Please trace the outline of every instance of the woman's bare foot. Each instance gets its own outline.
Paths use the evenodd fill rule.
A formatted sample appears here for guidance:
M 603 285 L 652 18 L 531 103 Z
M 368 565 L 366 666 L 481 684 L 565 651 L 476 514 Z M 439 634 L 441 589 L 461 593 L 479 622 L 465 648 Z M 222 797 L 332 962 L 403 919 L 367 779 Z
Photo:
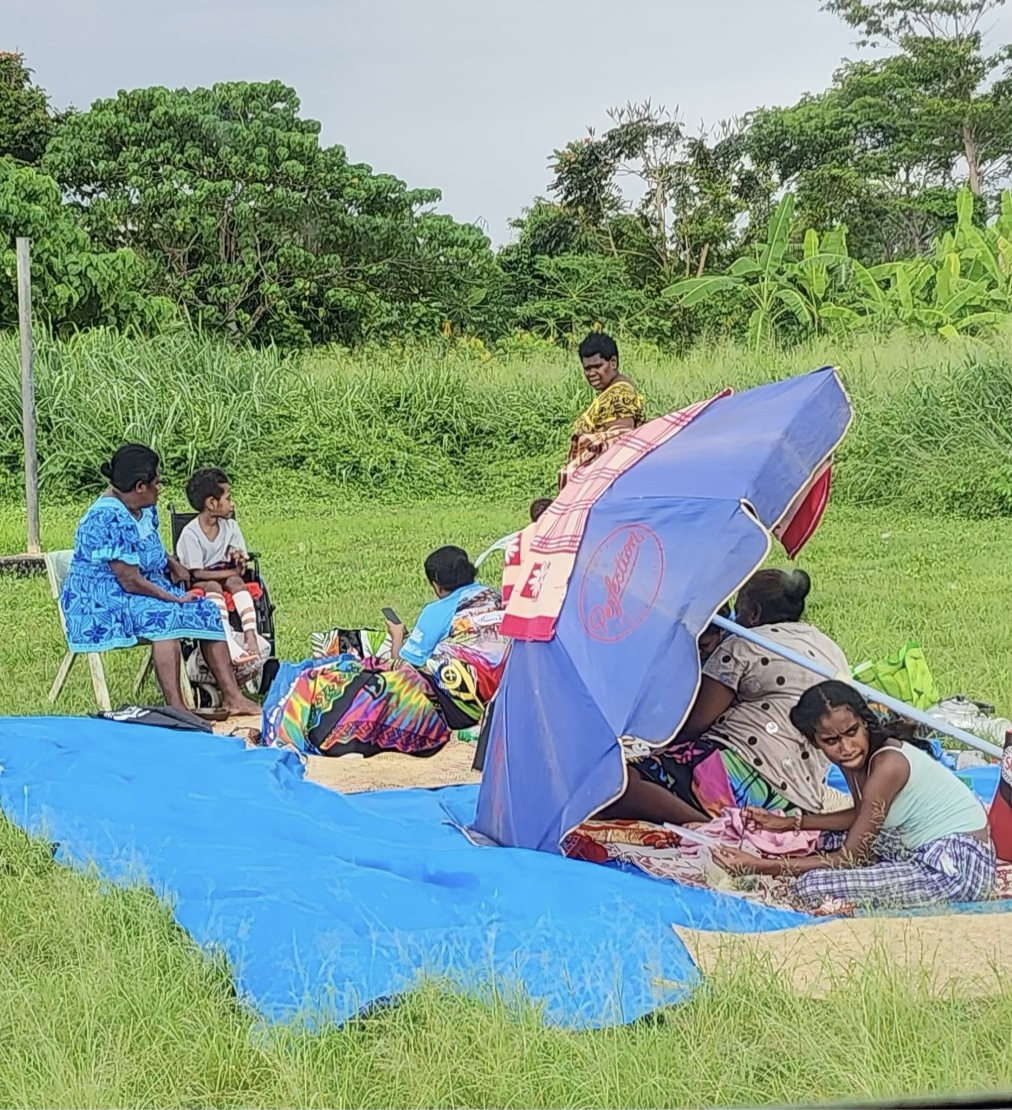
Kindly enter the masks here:
M 223 706 L 228 716 L 239 716 L 254 715 L 260 717 L 262 707 L 241 693 L 229 655 L 228 649 L 224 641 L 204 641 L 201 645 L 201 649 L 222 694 Z
M 245 716 L 260 716 L 262 711 L 260 705 L 248 698 L 241 696 L 239 698 L 228 702 L 224 707 L 230 717 Z

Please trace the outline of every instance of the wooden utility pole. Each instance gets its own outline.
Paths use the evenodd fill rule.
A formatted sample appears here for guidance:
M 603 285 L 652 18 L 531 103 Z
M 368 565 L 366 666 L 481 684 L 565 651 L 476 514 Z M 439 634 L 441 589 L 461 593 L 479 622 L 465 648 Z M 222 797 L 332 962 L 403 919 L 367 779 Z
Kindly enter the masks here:
M 28 238 L 18 237 L 16 244 L 20 350 L 22 414 L 27 526 L 27 554 L 37 556 L 40 552 L 38 485 L 33 368 L 33 351 L 30 260 L 30 242 Z

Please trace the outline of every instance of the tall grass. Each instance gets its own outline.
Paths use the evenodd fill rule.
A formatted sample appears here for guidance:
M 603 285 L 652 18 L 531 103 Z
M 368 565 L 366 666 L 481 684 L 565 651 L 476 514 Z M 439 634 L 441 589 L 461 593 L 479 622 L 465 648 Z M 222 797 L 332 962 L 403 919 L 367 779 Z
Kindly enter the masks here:
M 495 490 L 500 497 L 532 497 L 550 489 L 572 419 L 588 400 L 575 356 L 549 347 L 488 353 L 450 346 L 346 352 L 330 351 L 284 358 L 274 351 L 233 350 L 184 332 L 141 341 L 95 330 L 64 342 L 41 341 L 36 362 L 39 447 L 44 494 L 55 500 L 95 488 L 98 463 L 128 438 L 150 442 L 161 452 L 170 477 L 179 478 L 195 465 L 219 464 L 234 472 L 259 475 L 265 490 L 317 497 L 363 497 L 405 502 Z M 713 347 L 679 358 L 634 344 L 623 346 L 623 366 L 642 386 L 654 415 L 731 385 L 741 389 L 831 363 L 840 367 L 858 416 L 841 453 L 836 496 L 848 502 L 981 517 L 1012 515 L 1012 337 L 959 342 L 897 336 L 838 347 L 818 345 L 758 357 L 734 346 Z M 0 458 L 12 496 L 20 461 L 20 418 L 16 348 L 13 337 L 0 337 Z

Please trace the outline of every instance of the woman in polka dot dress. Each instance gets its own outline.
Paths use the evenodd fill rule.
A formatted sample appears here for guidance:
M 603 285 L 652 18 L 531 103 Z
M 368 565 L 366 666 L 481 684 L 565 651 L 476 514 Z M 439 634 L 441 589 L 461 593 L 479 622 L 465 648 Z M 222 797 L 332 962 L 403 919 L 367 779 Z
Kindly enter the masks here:
M 755 807 L 786 812 L 821 812 L 827 761 L 791 724 L 790 711 L 813 682 L 813 673 L 734 635 L 725 636 L 704 662 L 700 691 L 684 726 L 663 752 L 629 764 L 629 787 L 621 799 L 606 812 L 608 817 L 679 823 L 709 819 L 728 807 Z M 760 570 L 740 589 L 735 610 L 738 623 L 840 675 L 849 674 L 847 660 L 837 644 L 802 619 L 811 584 L 805 571 Z

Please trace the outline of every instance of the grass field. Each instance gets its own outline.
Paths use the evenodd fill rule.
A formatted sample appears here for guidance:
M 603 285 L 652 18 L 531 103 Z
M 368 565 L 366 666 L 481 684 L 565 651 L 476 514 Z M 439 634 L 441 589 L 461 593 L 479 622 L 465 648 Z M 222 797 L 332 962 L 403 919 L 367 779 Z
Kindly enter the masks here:
M 1012 709 L 1012 661 L 1008 634 L 1012 587 L 1006 568 L 1012 544 L 1012 520 L 980 522 L 890 514 L 832 506 L 820 529 L 798 561 L 814 578 L 808 615 L 842 645 L 852 663 L 879 656 L 914 638 L 921 641 L 942 690 L 988 698 L 1004 711 Z M 265 575 L 278 608 L 279 650 L 284 658 L 304 658 L 310 631 L 334 627 L 379 626 L 381 606 L 389 605 L 409 620 L 429 597 L 421 566 L 426 554 L 441 543 L 458 543 L 473 554 L 525 521 L 526 506 L 480 502 L 378 507 L 362 503 L 241 509 L 241 520 L 249 543 L 262 552 Z M 7 631 L 0 646 L 0 672 L 9 677 L 0 690 L 0 713 L 48 711 L 48 683 L 62 655 L 61 631 L 44 577 L 0 580 L 0 623 Z M 44 547 L 70 547 L 79 508 L 65 506 L 42 516 Z M 112 695 L 127 698 L 137 659 L 126 651 L 108 661 Z M 82 712 L 93 706 L 85 667 L 69 683 L 61 711 Z M 22 547 L 23 518 L 16 510 L 0 508 L 0 551 Z M 163 494 L 163 529 L 168 525 L 167 503 L 179 490 Z M 501 565 L 490 560 L 493 576 Z
M 588 401 L 575 353 L 533 341 L 515 341 L 494 353 L 447 344 L 353 352 L 330 350 L 283 359 L 274 351 L 235 350 L 182 332 L 142 341 L 94 330 L 57 343 L 40 338 L 36 367 L 40 470 L 46 502 L 82 496 L 98 484 L 97 467 L 122 441 L 146 441 L 161 453 L 167 477 L 179 482 L 196 465 L 222 465 L 237 477 L 257 474 L 289 501 L 367 498 L 394 505 L 456 496 L 471 500 L 488 490 L 498 498 L 530 498 L 550 491 L 572 418 Z M 891 510 L 955 514 L 971 518 L 1012 516 L 1012 335 L 960 342 L 896 335 L 810 345 L 755 355 L 733 346 L 704 347 L 680 357 L 632 342 L 622 344 L 622 366 L 643 389 L 649 415 L 657 415 L 730 386 L 739 390 L 830 364 L 837 366 L 854 402 L 856 419 L 836 461 L 835 496 L 838 504 L 888 506 Z M 0 336 L 0 500 L 12 499 L 20 470 L 19 375 L 13 338 Z
M 398 1008 L 354 1026 L 310 1035 L 294 1030 L 261 1031 L 232 995 L 226 968 L 198 954 L 155 898 L 142 890 L 104 891 L 96 881 L 52 865 L 45 848 L 0 825 L 0 1105 L 299 1106 L 672 1106 L 789 1103 L 1012 1087 L 1012 988 L 986 1000 L 929 1000 L 921 983 L 889 971 L 887 953 L 871 954 L 867 969 L 821 1001 L 796 997 L 763 965 L 739 967 L 710 979 L 691 1001 L 658 1021 L 581 1036 L 541 1029 L 533 1011 L 484 1005 L 425 986 Z M 943 691 L 986 697 L 1006 713 L 1012 706 L 1012 669 L 1007 638 L 1012 588 L 1006 571 L 1012 521 L 972 522 L 833 507 L 800 561 L 814 579 L 810 618 L 836 638 L 855 662 L 919 638 Z M 358 502 L 264 506 L 262 497 L 241 512 L 248 540 L 260 550 L 278 609 L 281 654 L 299 658 L 313 628 L 376 623 L 384 604 L 410 618 L 427 598 L 420 563 L 432 546 L 454 541 L 474 552 L 524 520 L 524 504 L 448 503 L 391 508 Z M 62 651 L 58 621 L 44 579 L 0 579 L 0 714 L 48 712 L 46 692 Z M 66 506 L 42 517 L 45 547 L 68 546 L 80 506 Z M 127 699 L 136 658 L 127 651 L 108 665 L 113 698 Z M 60 712 L 93 710 L 85 669 L 73 676 Z M 0 551 L 21 547 L 21 513 L 0 507 Z

